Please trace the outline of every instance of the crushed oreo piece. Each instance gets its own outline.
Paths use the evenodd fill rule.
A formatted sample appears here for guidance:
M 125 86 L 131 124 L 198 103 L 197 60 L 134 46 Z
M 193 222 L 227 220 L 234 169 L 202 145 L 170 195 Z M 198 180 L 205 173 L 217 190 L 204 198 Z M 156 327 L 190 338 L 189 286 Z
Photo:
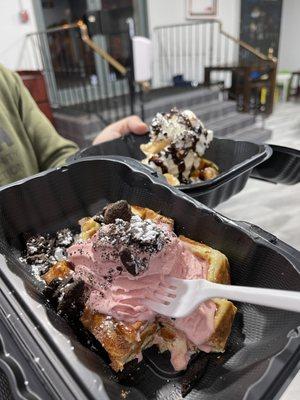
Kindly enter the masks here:
M 44 296 L 52 303 L 53 306 L 53 300 L 55 297 L 55 293 L 62 282 L 62 280 L 58 278 L 57 278 L 55 279 L 54 279 L 44 288 L 43 292 Z M 55 307 L 56 305 L 56 299 L 55 301 Z
M 55 245 L 58 247 L 66 247 L 70 246 L 73 242 L 74 240 L 74 236 L 70 229 L 66 228 L 58 231 L 57 230 L 56 237 Z
M 125 200 L 121 200 L 114 203 L 110 204 L 105 208 L 104 215 L 104 222 L 105 224 L 109 224 L 114 223 L 116 219 L 121 219 L 125 221 L 130 221 L 130 220 L 132 216 L 130 205 Z
M 102 260 L 107 261 L 111 260 L 116 261 L 120 260 L 120 253 L 122 256 L 122 263 L 128 271 L 134 276 L 141 273 L 147 269 L 149 264 L 149 259 L 151 255 L 160 251 L 170 240 L 169 234 L 162 229 L 155 223 L 148 219 L 144 220 L 134 214 L 129 222 L 117 218 L 113 224 L 104 225 L 99 232 L 97 240 L 94 244 L 93 248 L 96 252 L 97 247 L 102 248 L 101 256 Z
M 130 229 L 130 241 L 134 243 L 139 245 L 145 252 L 151 253 L 160 251 L 168 240 L 168 239 L 164 231 L 160 228 L 154 222 L 150 220 L 143 220 L 138 216 L 133 216 L 131 220 Z
M 101 214 L 97 214 L 93 216 L 92 219 L 96 222 L 100 224 L 100 225 L 104 223 L 104 216 Z
M 181 393 L 183 398 L 186 397 L 195 386 L 195 385 L 201 378 L 204 374 L 206 370 L 210 358 L 210 354 L 202 352 L 199 354 L 195 355 L 195 359 L 190 361 L 189 366 L 180 380 L 181 388 Z
M 73 276 L 69 276 L 63 279 L 59 278 L 53 280 L 47 285 L 43 291 L 43 293 L 50 303 L 52 305 L 59 315 L 61 315 L 69 320 L 78 320 L 80 317 L 84 307 L 84 292 L 85 286 L 83 281 L 74 281 Z
M 33 236 L 26 240 L 25 244 L 26 248 L 20 259 L 21 262 L 24 262 L 32 266 L 32 273 L 38 277 L 43 274 L 54 264 L 58 261 L 66 259 L 66 250 L 74 241 L 74 235 L 70 229 L 66 228 L 57 231 L 55 234 L 39 235 Z
M 49 253 L 52 249 L 54 245 L 55 241 L 56 240 L 48 235 L 42 236 L 44 235 L 38 235 L 28 239 L 26 243 L 26 247 L 27 255 L 30 256 L 40 254 L 45 254 Z
M 126 269 L 131 275 L 136 276 L 138 275 L 146 269 L 146 265 L 145 260 L 142 260 L 138 258 L 134 257 L 130 250 L 128 248 L 124 248 L 120 253 L 120 258 L 122 263 Z
M 26 248 L 23 255 L 20 257 L 20 261 L 25 262 L 30 265 L 37 267 L 39 270 L 43 271 L 48 268 L 51 264 L 51 256 L 53 255 L 53 251 L 55 243 L 55 238 L 48 235 L 37 235 L 29 238 L 26 242 Z
M 84 281 L 74 281 L 69 283 L 62 288 L 60 292 L 61 293 L 58 299 L 57 309 L 57 313 L 70 319 L 78 319 L 83 311 L 84 305 L 83 297 L 84 293 Z

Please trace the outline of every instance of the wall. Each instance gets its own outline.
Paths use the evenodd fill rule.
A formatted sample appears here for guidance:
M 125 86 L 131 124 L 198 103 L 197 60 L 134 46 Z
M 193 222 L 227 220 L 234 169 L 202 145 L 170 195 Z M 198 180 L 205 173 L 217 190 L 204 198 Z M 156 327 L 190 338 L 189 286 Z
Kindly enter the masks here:
M 28 23 L 24 24 L 20 21 L 19 14 L 20 8 L 18 0 L 0 0 L 1 17 L 0 32 L 0 63 L 13 70 L 22 69 L 29 69 L 31 66 L 31 61 L 27 54 L 25 56 L 25 35 L 29 33 L 37 30 L 36 23 L 31 0 L 22 0 L 23 7 L 29 12 L 29 19 Z
M 283 0 L 282 14 L 281 25 L 281 33 L 280 38 L 279 49 L 278 66 L 279 70 L 287 70 L 294 71 L 300 69 L 300 57 L 299 46 L 297 42 L 300 36 L 300 26 L 299 22 L 300 10 L 300 0 Z
M 222 42 L 222 51 L 218 50 L 220 42 L 218 44 L 219 35 L 216 24 L 213 28 L 214 32 L 212 45 L 213 51 L 212 60 L 210 57 L 210 44 L 208 38 L 210 25 L 205 24 L 201 24 L 194 28 L 187 27 L 183 28 L 174 28 L 155 31 L 156 27 L 179 24 L 199 23 L 197 19 L 186 19 L 186 0 L 147 0 L 148 9 L 149 31 L 153 44 L 154 60 L 152 86 L 154 87 L 167 86 L 172 84 L 172 77 L 176 75 L 183 75 L 185 80 L 201 82 L 204 82 L 204 67 L 211 65 L 233 64 L 237 62 L 238 58 L 238 46 L 221 36 Z M 218 7 L 216 19 L 221 20 L 224 30 L 234 36 L 239 38 L 240 10 L 240 0 L 218 0 Z M 213 72 L 212 79 L 218 81 L 224 81 L 226 86 L 231 86 L 231 74 L 227 72 Z
M 149 27 L 150 35 L 154 28 L 158 26 L 192 22 L 186 19 L 186 0 L 147 0 L 148 9 Z M 240 0 L 218 0 L 218 13 L 217 18 L 223 22 L 223 26 L 226 31 L 238 37 L 239 35 L 240 7 Z

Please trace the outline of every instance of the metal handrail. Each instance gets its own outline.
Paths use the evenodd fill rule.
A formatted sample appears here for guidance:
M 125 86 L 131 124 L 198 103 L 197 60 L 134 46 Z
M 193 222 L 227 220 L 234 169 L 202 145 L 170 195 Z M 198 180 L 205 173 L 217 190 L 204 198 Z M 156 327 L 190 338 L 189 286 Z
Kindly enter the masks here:
M 93 41 L 90 37 L 88 33 L 88 29 L 86 24 L 81 20 L 76 21 L 78 22 L 63 25 L 58 27 L 53 28 L 28 34 L 27 36 L 31 36 L 36 34 L 45 33 L 45 34 L 50 33 L 69 30 L 78 28 L 80 31 L 81 38 L 83 42 L 87 44 L 89 48 L 90 48 L 101 57 L 105 60 L 118 71 L 121 75 L 126 76 L 127 72 L 128 72 L 125 66 L 124 66 L 107 52 Z
M 254 48 L 254 47 L 243 41 L 230 34 L 223 29 L 223 22 L 218 19 L 211 19 L 209 20 L 205 20 L 201 22 L 193 23 L 179 24 L 167 25 L 156 27 L 153 29 L 156 30 L 168 28 L 175 27 L 189 26 L 198 25 L 205 23 L 217 23 L 219 26 L 219 32 L 229 39 L 231 40 L 253 54 L 260 59 L 264 61 L 270 61 L 276 64 L 278 59 L 271 54 L 273 53 L 272 49 L 269 49 L 269 53 L 270 54 L 266 55 Z

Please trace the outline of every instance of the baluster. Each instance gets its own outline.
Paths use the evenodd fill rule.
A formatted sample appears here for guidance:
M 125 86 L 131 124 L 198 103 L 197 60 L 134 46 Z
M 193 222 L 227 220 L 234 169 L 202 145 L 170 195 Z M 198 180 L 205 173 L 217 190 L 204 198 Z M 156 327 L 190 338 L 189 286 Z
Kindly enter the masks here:
M 230 39 L 226 38 L 225 43 L 225 65 L 228 65 L 229 64 L 228 59 L 229 61 L 229 53 L 228 55 L 229 50 L 228 41 Z
M 61 104 L 61 96 L 58 92 L 56 83 L 56 79 L 55 75 L 50 51 L 49 46 L 48 36 L 47 33 L 41 33 L 39 36 L 41 41 L 41 45 L 42 51 L 41 49 L 41 54 L 44 54 L 45 65 L 49 68 L 49 77 L 50 77 L 49 81 L 51 82 L 51 86 L 53 90 L 54 97 L 57 104 Z M 60 101 L 59 99 L 60 96 Z
M 80 52 L 78 59 L 78 63 L 76 59 L 75 61 L 74 59 L 73 66 L 71 77 L 73 77 L 74 82 L 73 83 L 73 88 L 72 93 L 73 91 L 74 98 L 72 98 L 72 102 L 77 105 L 77 109 L 80 110 L 83 108 L 86 112 L 88 105 L 86 104 L 87 100 L 85 90 L 83 86 L 86 83 L 82 81 L 85 74 L 81 63 L 84 58 L 83 54 L 82 53 L 82 45 L 84 45 L 80 42 L 78 47 L 77 48 Z
M 196 27 L 194 24 L 192 27 L 192 50 L 191 50 L 193 58 L 192 67 L 193 65 L 193 75 L 194 79 L 199 80 L 199 74 L 195 71 L 197 71 L 196 67 L 197 51 L 196 31 Z M 193 50 L 194 48 L 194 52 Z
M 183 39 L 182 30 L 182 26 L 179 26 L 179 50 L 180 70 L 180 74 L 183 74 L 184 70 L 183 72 Z M 185 79 L 184 76 L 183 78 Z
M 186 79 L 189 80 L 191 79 L 191 75 L 189 69 L 189 64 L 188 60 L 189 56 L 190 43 L 191 39 L 189 33 L 190 33 L 189 28 L 190 27 L 186 26 L 184 28 L 184 33 L 185 41 L 184 39 L 185 47 L 184 45 L 185 57 L 185 71 Z
M 177 51 L 176 34 L 176 28 L 173 28 L 173 50 L 174 58 L 173 56 L 174 62 L 172 63 L 173 65 L 173 71 L 172 76 L 176 75 L 177 73 Z
M 167 74 L 166 67 L 166 62 L 167 62 L 165 50 L 164 46 L 166 34 L 166 28 L 163 28 L 162 31 L 162 36 L 161 45 L 162 51 L 163 69 L 163 79 L 165 83 L 167 80 L 166 78 Z
M 62 44 L 62 40 L 56 40 L 56 34 L 59 35 L 59 32 L 55 33 L 54 31 L 53 36 L 53 42 L 55 49 L 52 53 L 51 51 L 51 57 L 56 54 L 57 58 L 57 67 L 55 68 L 56 72 L 55 74 L 58 87 L 59 92 L 60 90 L 63 105 L 66 106 L 67 102 L 65 92 L 61 86 L 61 78 L 63 70 L 63 49 L 59 46 Z
M 210 66 L 213 66 L 213 38 L 214 32 L 213 27 L 211 23 L 209 23 L 209 29 L 210 39 L 209 37 L 210 42 L 209 57 L 210 57 L 209 60 Z
M 170 29 L 167 30 L 167 49 L 167 60 L 168 66 L 167 64 L 169 78 L 169 80 L 172 75 L 171 68 L 172 59 L 171 52 L 171 29 Z
M 203 81 L 203 74 L 202 76 L 205 67 L 207 66 L 206 63 L 206 36 L 207 24 L 205 23 L 204 22 L 201 26 L 202 45 L 201 50 L 201 64 L 199 63 L 199 68 L 201 66 L 201 81 Z M 200 29 L 200 24 L 199 26 L 199 31 Z

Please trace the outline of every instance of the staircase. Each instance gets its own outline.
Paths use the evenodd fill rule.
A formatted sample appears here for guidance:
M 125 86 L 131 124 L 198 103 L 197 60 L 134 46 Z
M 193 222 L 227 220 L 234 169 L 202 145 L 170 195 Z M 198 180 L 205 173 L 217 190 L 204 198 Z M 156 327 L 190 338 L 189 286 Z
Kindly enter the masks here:
M 206 127 L 213 130 L 215 136 L 222 138 L 232 138 L 236 140 L 246 140 L 263 143 L 269 140 L 271 136 L 271 131 L 260 127 L 257 127 L 255 123 L 255 116 L 247 113 L 241 113 L 236 110 L 236 104 L 234 101 L 224 100 L 222 94 L 219 89 L 215 88 L 210 89 L 206 88 L 193 89 L 187 88 L 177 88 L 174 95 L 174 88 L 170 88 L 168 93 L 164 88 L 164 93 L 160 93 L 160 89 L 149 95 L 148 99 L 146 98 L 144 110 L 145 114 L 145 121 L 149 123 L 157 111 L 166 112 L 175 106 L 179 109 L 191 109 L 204 123 Z
M 82 147 L 89 145 L 95 135 L 108 124 L 131 114 L 133 109 L 139 115 L 144 108 L 145 121 L 149 122 L 157 112 L 169 111 L 173 106 L 182 109 L 191 109 L 210 128 L 214 130 L 215 136 L 260 142 L 268 141 L 272 133 L 256 125 L 254 116 L 246 112 L 242 113 L 237 112 L 235 103 L 224 99 L 217 83 L 227 90 L 240 86 L 236 96 L 239 100 L 239 107 L 246 111 L 252 107 L 254 97 L 256 110 L 266 115 L 272 108 L 275 83 L 276 60 L 271 54 L 265 55 L 223 30 L 221 22 L 217 20 L 205 20 L 154 28 L 153 36 L 153 76 L 151 82 L 153 89 L 140 100 L 136 84 L 131 73 L 133 69 L 133 59 L 129 69 L 121 64 L 89 37 L 88 28 L 82 20 L 73 23 L 27 35 L 28 54 L 38 54 L 32 58 L 34 65 L 32 69 L 44 71 L 56 127 L 62 135 L 75 141 Z M 263 70 L 263 82 L 253 78 L 249 71 L 249 65 L 243 61 L 250 55 L 254 60 L 255 72 Z M 68 49 L 68 57 L 57 57 L 55 43 L 61 43 L 61 47 Z M 203 87 L 173 86 L 174 82 L 181 85 L 194 82 L 203 83 Z M 244 72 L 242 83 L 233 73 L 242 68 Z M 267 92 L 261 96 L 262 89 Z M 260 104 L 262 98 L 266 99 Z M 38 45 L 45 42 L 43 46 Z
M 149 124 L 154 116 L 157 112 L 168 112 L 171 108 L 176 107 L 179 109 L 191 109 L 204 123 L 206 127 L 213 130 L 216 137 L 225 138 L 232 138 L 236 140 L 246 140 L 261 143 L 268 141 L 271 136 L 271 131 L 255 125 L 255 116 L 251 114 L 236 112 L 236 102 L 223 99 L 223 95 L 218 88 L 185 88 L 169 87 L 171 88 L 155 89 L 145 95 L 144 102 L 144 108 L 145 122 Z M 103 129 L 104 125 L 96 114 L 87 114 L 83 112 L 73 112 L 65 110 L 54 112 L 57 130 L 64 136 L 78 143 L 81 148 L 87 146 L 91 143 L 94 136 Z

